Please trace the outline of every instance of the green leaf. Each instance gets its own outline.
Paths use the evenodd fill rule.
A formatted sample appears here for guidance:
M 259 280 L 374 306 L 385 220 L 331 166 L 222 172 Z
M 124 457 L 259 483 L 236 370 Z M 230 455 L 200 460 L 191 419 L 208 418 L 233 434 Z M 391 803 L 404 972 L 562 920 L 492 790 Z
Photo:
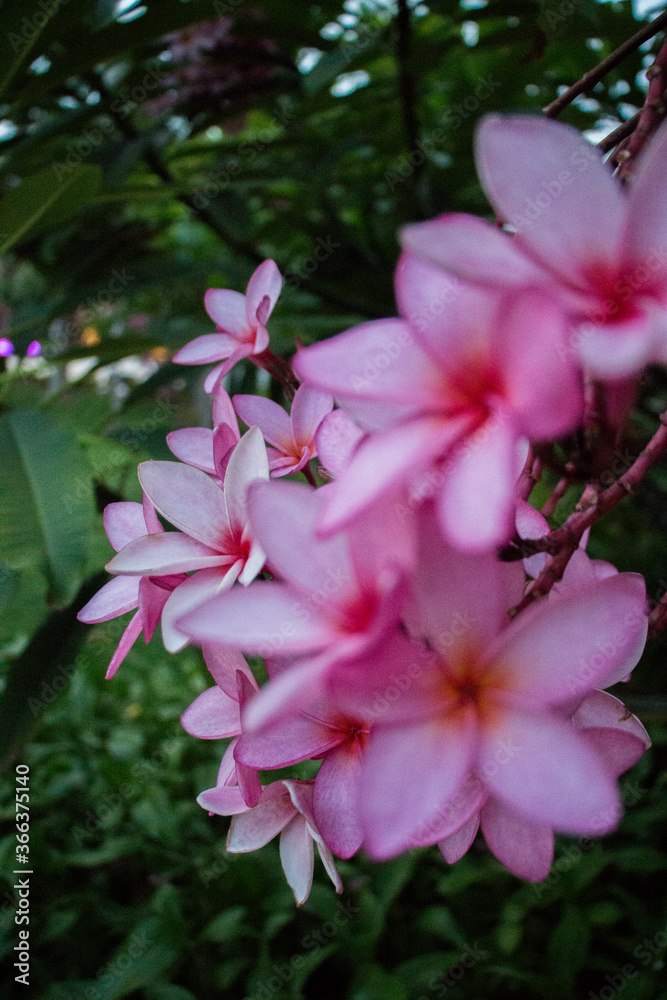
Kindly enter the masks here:
M 5 252 L 17 243 L 29 236 L 33 237 L 40 232 L 64 222 L 91 201 L 101 182 L 101 168 L 90 165 L 80 165 L 65 169 L 63 164 L 55 163 L 49 167 L 29 176 L 7 194 L 0 202 L 0 254 Z
M 0 559 L 13 570 L 36 565 L 42 568 L 49 581 L 51 599 L 55 604 L 66 605 L 73 599 L 80 585 L 87 560 L 88 539 L 94 512 L 93 492 L 91 475 L 74 434 L 54 423 L 37 411 L 27 410 L 4 414 L 0 419 L 0 453 L 3 457 L 0 467 Z

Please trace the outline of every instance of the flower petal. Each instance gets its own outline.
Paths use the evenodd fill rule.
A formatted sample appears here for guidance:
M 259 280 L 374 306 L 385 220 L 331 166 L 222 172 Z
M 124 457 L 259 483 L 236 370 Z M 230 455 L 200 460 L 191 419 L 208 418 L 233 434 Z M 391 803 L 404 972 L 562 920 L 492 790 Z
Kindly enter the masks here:
M 173 359 L 176 363 L 189 365 L 215 362 L 228 357 L 237 346 L 237 340 L 225 333 L 204 334 L 192 340 L 177 352 Z
M 177 528 L 217 551 L 222 551 L 221 545 L 229 529 L 223 491 L 210 477 L 200 470 L 180 463 L 160 461 L 150 461 L 139 464 L 139 477 L 145 491 L 159 512 Z
M 335 636 L 326 622 L 306 607 L 298 593 L 282 584 L 269 581 L 257 581 L 248 589 L 235 588 L 206 602 L 177 621 L 177 627 L 199 642 L 214 642 L 235 646 L 249 653 L 262 656 L 289 655 L 317 650 L 329 644 Z
M 585 287 L 590 265 L 617 261 L 625 209 L 624 198 L 619 185 L 603 162 L 601 154 L 569 125 L 535 116 L 507 115 L 488 115 L 481 122 L 476 135 L 476 161 L 481 181 L 492 203 L 502 217 L 517 229 L 516 244 L 523 245 L 551 271 L 568 281 Z
M 192 427 L 169 432 L 166 439 L 168 447 L 180 461 L 213 475 L 215 471 L 213 459 L 213 433 L 210 428 L 198 427 Z
M 287 825 L 283 830 L 280 837 L 280 853 L 281 863 L 288 883 L 293 891 L 297 905 L 301 905 L 308 898 L 312 885 L 314 866 L 314 857 L 313 840 L 308 829 L 305 818 L 297 814 Z
M 470 768 L 474 742 L 474 726 L 468 713 L 460 713 L 458 717 L 440 718 L 405 727 L 379 727 L 371 731 L 363 763 L 360 798 L 366 849 L 372 857 L 381 860 L 394 856 L 409 847 L 424 825 L 430 823 L 451 797 L 456 794 Z
M 279 296 L 282 286 L 282 279 L 279 269 L 273 260 L 267 259 L 255 270 L 247 285 L 245 300 L 245 307 L 248 324 L 265 326 Z
M 158 576 L 173 573 L 186 572 L 203 568 L 223 565 L 231 558 L 212 549 L 186 534 L 179 532 L 167 532 L 153 535 L 147 535 L 127 544 L 107 565 L 107 571 L 115 573 Z
M 212 336 L 227 335 L 225 339 L 228 343 L 234 341 L 231 347 L 233 351 L 237 343 L 248 339 L 251 333 L 246 314 L 245 296 L 237 291 L 222 289 L 210 289 L 205 293 L 204 301 L 205 308 L 209 316 L 216 324 L 221 333 Z M 219 354 L 217 358 L 229 356 L 231 350 L 224 355 Z M 211 356 L 208 360 L 217 360 Z
M 251 811 L 245 807 L 246 811 L 231 822 L 226 846 L 229 853 L 246 853 L 264 846 L 277 834 L 297 815 L 297 811 L 287 790 L 281 780 L 264 787 L 260 801 Z
M 114 676 L 120 666 L 136 640 L 141 633 L 142 629 L 142 621 L 140 613 L 138 611 L 131 619 L 124 632 L 112 657 L 104 679 L 109 679 Z
M 622 573 L 597 581 L 589 587 L 528 608 L 504 632 L 487 654 L 487 661 L 496 663 L 495 669 L 513 683 L 515 695 L 538 704 L 563 704 L 595 687 L 605 687 L 624 677 L 637 663 L 644 647 L 648 621 L 645 609 L 645 582 L 639 574 Z
M 315 434 L 325 416 L 332 411 L 334 403 L 332 395 L 309 387 L 302 384 L 296 391 L 292 404 L 290 417 L 294 440 L 298 448 L 311 445 Z
M 189 643 L 189 637 L 176 627 L 176 621 L 186 613 L 199 606 L 217 594 L 229 589 L 236 580 L 243 565 L 242 560 L 238 560 L 228 567 L 214 567 L 197 571 L 174 590 L 167 600 L 162 613 L 162 636 L 165 647 L 169 652 L 177 652 Z
M 348 858 L 355 854 L 361 846 L 363 835 L 359 815 L 358 794 L 362 760 L 360 748 L 357 739 L 348 739 L 326 755 L 315 779 L 313 795 L 313 811 L 318 828 L 327 846 L 339 857 Z
M 497 859 L 513 874 L 530 882 L 539 882 L 546 878 L 549 873 L 553 859 L 554 847 L 554 833 L 551 827 L 530 822 L 519 816 L 496 799 L 491 796 L 484 806 L 480 816 L 482 832 L 490 849 Z
M 445 861 L 449 864 L 454 864 L 465 855 L 474 841 L 480 825 L 479 814 L 477 811 L 455 832 L 439 841 L 438 846 Z
M 77 619 L 82 622 L 89 623 L 97 623 L 110 620 L 137 607 L 139 596 L 139 578 L 134 576 L 118 576 L 106 583 L 77 614 Z
M 218 686 L 213 686 L 200 694 L 185 711 L 181 716 L 181 724 L 187 733 L 201 739 L 220 739 L 235 736 L 241 733 L 241 721 L 239 704 L 237 700 L 229 697 Z
M 247 500 L 248 488 L 255 480 L 269 480 L 268 457 L 260 429 L 254 426 L 243 436 L 230 455 L 224 482 L 225 499 L 231 529 L 241 533 L 248 525 Z
M 266 442 L 272 445 L 284 453 L 291 453 L 294 449 L 294 443 L 291 424 L 289 415 L 279 404 L 268 398 L 257 395 L 237 395 L 232 398 L 235 410 L 238 415 L 249 428 L 258 426 Z
M 147 534 L 147 530 L 142 503 L 121 501 L 108 504 L 105 508 L 103 520 L 106 533 L 110 543 L 117 552 L 130 542 Z
M 479 772 L 488 787 L 508 807 L 532 822 L 571 834 L 600 835 L 617 827 L 621 814 L 620 796 L 611 771 L 581 734 L 561 718 L 544 713 L 536 714 L 508 709 L 495 719 L 483 739 L 480 753 Z
M 356 448 L 364 436 L 364 432 L 351 420 L 343 410 L 335 410 L 324 418 L 316 433 L 316 447 L 319 458 L 329 474 L 335 478 L 339 478 L 348 466 Z

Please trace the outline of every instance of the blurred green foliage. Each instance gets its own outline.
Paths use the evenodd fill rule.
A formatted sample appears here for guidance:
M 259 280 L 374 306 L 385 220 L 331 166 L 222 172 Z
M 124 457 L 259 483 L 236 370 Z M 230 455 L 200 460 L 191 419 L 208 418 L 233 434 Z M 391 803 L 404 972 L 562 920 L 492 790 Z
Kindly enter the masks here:
M 627 814 L 619 831 L 601 843 L 561 840 L 552 874 L 541 886 L 522 885 L 478 846 L 451 870 L 433 848 L 378 867 L 361 858 L 340 864 L 346 890 L 339 900 L 319 871 L 310 900 L 298 911 L 280 870 L 276 844 L 246 858 L 224 853 L 225 821 L 202 812 L 194 797 L 214 782 L 222 747 L 185 735 L 177 718 L 208 680 L 198 651 L 168 657 L 157 639 L 135 648 L 113 682 L 101 679 L 125 621 L 84 629 L 74 619 L 110 553 L 100 515 L 111 499 L 138 499 L 137 461 L 167 457 L 166 432 L 211 421 L 199 369 L 174 366 L 168 359 L 186 341 L 211 329 L 201 301 L 208 286 L 242 289 L 259 260 L 272 256 L 288 279 L 270 325 L 273 348 L 282 355 L 366 318 L 394 313 L 392 281 L 401 224 L 447 211 L 490 212 L 476 179 L 472 154 L 474 125 L 481 114 L 496 110 L 537 111 L 638 29 L 630 3 L 589 0 L 432 0 L 414 7 L 406 37 L 389 2 L 249 0 L 146 0 L 145 5 L 104 0 L 2 0 L 0 11 L 0 335 L 17 351 L 0 374 L 0 648 L 3 659 L 0 758 L 31 765 L 32 854 L 31 995 L 41 1000 L 205 1000 L 209 998 L 399 1000 L 608 997 L 622 991 L 623 1000 L 660 1000 L 667 925 L 665 887 L 665 640 L 652 640 L 624 698 L 648 725 L 655 746 L 624 780 Z M 667 590 L 667 474 L 663 461 L 631 497 L 593 531 L 589 552 L 645 575 L 653 602 Z M 642 105 L 655 39 L 633 54 L 562 116 L 583 131 L 624 121 Z M 1 911 L 2 999 L 28 995 L 14 980 L 13 775 L 11 768 L 2 782 Z M 667 405 L 667 378 L 653 370 L 644 379 L 639 407 L 609 472 L 616 478 L 633 461 Z M 251 365 L 239 364 L 230 377 L 230 391 L 279 393 Z M 34 340 L 41 342 L 46 365 L 23 360 Z M 553 515 L 559 524 L 577 500 L 570 490 Z M 548 475 L 534 497 L 543 500 L 554 483 Z

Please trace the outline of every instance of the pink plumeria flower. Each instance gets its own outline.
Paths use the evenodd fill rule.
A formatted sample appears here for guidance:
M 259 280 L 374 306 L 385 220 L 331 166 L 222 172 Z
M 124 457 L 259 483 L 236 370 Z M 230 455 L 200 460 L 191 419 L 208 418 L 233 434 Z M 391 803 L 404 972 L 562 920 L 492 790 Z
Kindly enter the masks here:
M 330 674 L 331 693 L 344 710 L 373 722 L 362 764 L 359 798 L 365 847 L 374 858 L 386 859 L 421 841 L 426 832 L 433 843 L 461 830 L 491 795 L 519 819 L 543 828 L 587 837 L 611 831 L 621 818 L 621 804 L 614 773 L 605 757 L 572 723 L 572 714 L 594 690 L 614 684 L 637 664 L 644 646 L 648 625 L 644 580 L 639 574 L 619 573 L 552 601 L 540 601 L 509 623 L 507 612 L 522 589 L 524 575 L 519 564 L 501 564 L 490 555 L 474 556 L 445 548 L 433 519 L 424 517 L 410 626 L 411 633 L 424 635 L 426 645 L 397 631 L 367 659 Z
M 243 656 L 236 649 L 217 646 L 203 646 L 204 659 L 216 684 L 201 693 L 181 716 L 181 723 L 186 732 L 201 739 L 216 739 L 233 738 L 224 756 L 219 777 L 219 784 L 238 784 L 245 801 L 250 806 L 256 805 L 260 795 L 259 777 L 256 769 L 237 762 L 234 757 L 234 749 L 242 732 L 241 715 L 242 704 L 258 690 L 257 683 Z
M 256 485 L 250 490 L 249 507 L 251 524 L 273 573 L 282 580 L 255 582 L 252 587 L 219 595 L 177 621 L 177 626 L 198 642 L 213 642 L 234 646 L 252 655 L 283 659 L 299 657 L 300 661 L 274 678 L 250 704 L 245 719 L 246 727 L 258 726 L 268 719 L 306 706 L 320 695 L 324 675 L 340 661 L 354 656 L 374 643 L 398 618 L 405 598 L 404 571 L 395 564 L 392 549 L 386 546 L 386 536 L 380 549 L 352 532 L 323 540 L 316 536 L 315 527 L 329 486 L 314 490 L 303 484 L 276 481 Z
M 108 564 L 108 572 L 151 576 L 195 571 L 169 596 L 162 613 L 162 634 L 165 647 L 170 651 L 177 651 L 187 644 L 189 638 L 175 626 L 176 619 L 218 593 L 230 588 L 236 580 L 246 587 L 262 569 L 266 557 L 249 524 L 247 508 L 247 494 L 250 484 L 269 477 L 266 449 L 259 428 L 252 428 L 241 439 L 231 454 L 225 474 L 224 489 L 204 472 L 191 466 L 173 462 L 149 461 L 139 465 L 139 475 L 144 491 L 159 512 L 179 530 L 139 538 L 126 545 Z
M 183 428 L 167 433 L 167 445 L 175 456 L 181 461 L 213 476 L 222 482 L 233 449 L 238 443 L 241 437 L 235 412 L 230 398 L 223 385 L 219 383 L 215 391 L 213 402 L 213 429 L 202 427 Z
M 667 228 L 665 224 L 664 193 L 667 188 L 667 127 L 662 125 L 640 159 L 628 194 L 620 187 L 600 154 L 573 127 L 545 118 L 514 115 L 485 117 L 477 131 L 476 158 L 482 184 L 497 213 L 517 231 L 513 237 L 472 216 L 452 214 L 406 228 L 403 233 L 403 245 L 465 280 L 488 287 L 530 287 L 547 284 L 556 289 L 575 327 L 573 337 L 583 362 L 597 376 L 617 381 L 640 371 L 646 363 L 667 361 Z
M 166 602 L 174 589 L 186 579 L 185 573 L 166 573 L 168 574 L 119 575 L 105 584 L 78 613 L 77 619 L 86 623 L 97 623 L 107 621 L 138 608 L 124 632 L 107 670 L 107 680 L 114 675 L 143 629 L 146 643 L 151 638 Z M 107 505 L 104 514 L 104 526 L 110 543 L 117 552 L 133 541 L 147 537 L 149 533 L 161 534 L 164 530 L 149 500 L 144 493 L 144 504 L 133 502 L 117 502 Z
M 275 721 L 258 732 L 244 733 L 240 738 L 234 752 L 235 760 L 246 766 L 263 770 L 282 768 L 304 760 L 322 757 L 322 763 L 313 784 L 313 812 L 318 827 L 326 844 L 338 857 L 349 858 L 358 851 L 363 837 L 358 813 L 357 792 L 362 756 L 369 729 L 366 723 L 342 713 L 324 698 L 308 707 L 307 711 L 297 712 Z
M 315 436 L 316 447 L 319 458 L 330 478 L 338 478 L 342 475 L 349 465 L 357 447 L 365 436 L 364 431 L 342 410 L 338 409 L 328 414 L 322 421 Z
M 218 332 L 197 337 L 178 351 L 174 358 L 175 362 L 188 365 L 220 362 L 207 376 L 204 385 L 206 392 L 211 393 L 218 383 L 241 358 L 261 353 L 268 348 L 269 340 L 266 323 L 274 307 L 282 286 L 282 278 L 274 261 L 269 259 L 263 262 L 255 271 L 249 281 L 245 295 L 232 290 L 220 289 L 208 289 L 204 300 L 207 313 L 216 322 Z
M 536 823 L 521 816 L 495 796 L 489 795 L 481 809 L 464 822 L 459 829 L 439 841 L 438 845 L 446 861 L 452 865 L 465 854 L 471 845 L 480 826 L 487 844 L 498 860 L 514 874 L 529 881 L 538 882 L 547 877 L 553 860 L 554 844 L 554 831 L 552 826 Z M 641 722 L 627 710 L 621 701 L 606 692 L 596 690 L 588 694 L 573 715 L 571 721 L 574 728 L 602 759 L 611 773 L 617 777 L 634 765 L 651 745 L 649 736 Z M 475 779 L 469 775 L 467 785 L 472 788 Z
M 255 425 L 260 428 L 267 443 L 271 446 L 268 450 L 269 462 L 272 477 L 278 477 L 297 472 L 304 468 L 317 454 L 315 435 L 323 419 L 333 408 L 333 398 L 330 394 L 322 393 L 301 385 L 296 391 L 289 414 L 273 400 L 257 395 L 237 395 L 232 399 L 236 412 L 249 427 Z
M 537 291 L 504 297 L 481 292 L 446 277 L 442 271 L 406 253 L 397 268 L 396 288 L 399 307 L 404 319 L 373 320 L 300 351 L 294 369 L 306 383 L 333 394 L 350 417 L 371 434 L 357 446 L 349 465 L 330 496 L 319 527 L 324 533 L 341 529 L 369 508 L 377 509 L 399 485 L 418 489 L 426 476 L 435 488 L 441 530 L 454 546 L 470 550 L 486 550 L 506 541 L 513 532 L 518 454 L 524 439 L 551 440 L 578 425 L 582 410 L 581 380 L 563 348 L 566 330 L 561 310 L 552 299 Z
M 282 780 L 263 787 L 260 801 L 252 808 L 248 807 L 238 787 L 219 785 L 200 794 L 197 800 L 202 807 L 217 815 L 232 816 L 226 848 L 229 853 L 246 853 L 262 848 L 279 833 L 281 863 L 288 883 L 294 894 L 297 905 L 301 905 L 307 900 L 312 886 L 314 866 L 314 844 L 337 893 L 341 893 L 343 888 L 332 854 L 320 834 L 313 813 L 313 788 L 311 782 Z

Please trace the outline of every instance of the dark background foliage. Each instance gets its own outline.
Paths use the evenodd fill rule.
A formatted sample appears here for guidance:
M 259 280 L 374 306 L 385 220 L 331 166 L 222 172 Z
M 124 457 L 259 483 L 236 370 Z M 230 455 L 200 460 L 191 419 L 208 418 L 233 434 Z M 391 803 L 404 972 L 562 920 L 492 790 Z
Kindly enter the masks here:
M 0 376 L 0 648 L 3 657 L 0 756 L 7 767 L 2 788 L 2 996 L 60 1000 L 206 1000 L 210 998 L 400 1000 L 496 997 L 649 1000 L 666 996 L 662 971 L 667 948 L 665 893 L 665 641 L 653 640 L 623 697 L 648 725 L 655 746 L 623 780 L 626 816 L 618 832 L 601 842 L 559 840 L 552 875 L 541 886 L 522 885 L 478 846 L 453 869 L 431 848 L 380 866 L 361 858 L 340 864 L 346 890 L 339 900 L 320 870 L 310 900 L 298 911 L 281 873 L 275 844 L 247 858 L 224 853 L 225 820 L 210 817 L 195 804 L 196 793 L 213 784 L 222 747 L 185 735 L 177 717 L 208 681 L 197 649 L 170 657 L 156 640 L 133 650 L 113 682 L 102 678 L 124 620 L 84 629 L 75 612 L 98 586 L 109 551 L 100 520 L 105 502 L 138 498 L 137 461 L 167 457 L 166 432 L 211 420 L 199 371 L 169 361 L 180 345 L 211 328 L 201 301 L 208 286 L 242 289 L 257 263 L 272 256 L 288 279 L 270 324 L 273 349 L 283 354 L 369 317 L 393 314 L 392 277 L 400 225 L 445 211 L 490 212 L 473 171 L 473 128 L 483 112 L 540 109 L 639 28 L 630 3 L 587 0 L 430 0 L 420 3 L 253 0 L 27 0 L 5 0 L 0 5 L 0 335 L 15 347 Z M 645 575 L 653 602 L 667 589 L 667 473 L 663 461 L 632 496 L 595 528 L 589 552 Z M 641 108 L 657 38 L 636 51 L 562 116 L 581 130 L 608 130 Z M 31 767 L 31 986 L 14 984 L 14 767 L 17 760 Z M 627 469 L 667 406 L 667 377 L 654 370 L 645 377 L 639 408 L 608 472 L 613 479 Z M 236 366 L 230 391 L 279 392 L 250 366 Z M 558 524 L 577 502 L 572 490 L 554 513 Z M 45 362 L 25 359 L 36 340 Z M 549 481 L 535 490 L 534 501 L 546 499 Z

